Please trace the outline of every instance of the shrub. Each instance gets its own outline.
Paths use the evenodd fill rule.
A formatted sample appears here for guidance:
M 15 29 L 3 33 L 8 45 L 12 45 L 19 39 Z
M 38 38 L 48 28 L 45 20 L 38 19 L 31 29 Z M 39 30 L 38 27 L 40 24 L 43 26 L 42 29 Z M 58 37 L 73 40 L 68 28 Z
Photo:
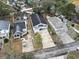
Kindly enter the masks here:
M 4 43 L 8 43 L 9 39 L 4 39 Z

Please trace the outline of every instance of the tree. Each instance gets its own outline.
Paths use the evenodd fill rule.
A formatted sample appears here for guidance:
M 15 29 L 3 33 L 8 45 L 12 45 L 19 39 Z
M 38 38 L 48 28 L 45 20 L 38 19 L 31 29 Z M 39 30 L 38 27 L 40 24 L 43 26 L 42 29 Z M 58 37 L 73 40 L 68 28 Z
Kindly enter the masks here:
M 68 19 L 70 20 L 73 15 L 76 14 L 75 7 L 75 5 L 70 2 L 72 1 L 60 0 L 55 0 L 58 2 L 55 3 L 56 11 L 61 13 L 63 15 Z
M 10 13 L 14 10 L 9 6 L 0 1 L 0 16 L 5 16 L 10 15 Z

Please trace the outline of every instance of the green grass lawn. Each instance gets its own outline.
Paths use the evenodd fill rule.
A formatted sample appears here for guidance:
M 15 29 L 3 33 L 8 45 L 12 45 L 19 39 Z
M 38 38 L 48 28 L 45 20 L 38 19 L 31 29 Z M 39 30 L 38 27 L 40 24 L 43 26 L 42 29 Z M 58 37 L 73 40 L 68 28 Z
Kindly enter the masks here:
M 42 39 L 40 34 L 38 33 L 36 33 L 34 37 L 34 42 L 35 44 L 34 45 L 36 49 L 38 49 L 42 48 Z

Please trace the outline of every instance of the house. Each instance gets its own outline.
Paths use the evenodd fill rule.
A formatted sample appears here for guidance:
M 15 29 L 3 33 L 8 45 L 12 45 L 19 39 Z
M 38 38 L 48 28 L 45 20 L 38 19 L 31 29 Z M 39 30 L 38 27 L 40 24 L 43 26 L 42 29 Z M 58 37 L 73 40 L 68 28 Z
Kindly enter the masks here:
M 20 38 L 27 33 L 27 22 L 24 20 L 17 20 L 14 24 L 13 35 L 14 39 L 19 38 Z
M 63 43 L 64 44 L 70 43 L 75 41 L 70 37 L 70 35 L 68 33 L 68 29 L 66 25 L 63 23 L 59 17 L 51 17 L 47 18 L 50 25 L 52 29 L 54 29 L 56 33 Z
M 10 24 L 9 21 L 6 21 L 0 20 L 0 39 L 5 39 L 5 38 L 9 39 L 10 28 Z
M 10 28 L 10 24 L 9 21 L 4 20 L 6 21 L 0 20 L 0 49 L 3 47 L 4 39 L 9 39 Z
M 48 26 L 44 18 L 43 17 L 43 16 L 36 14 L 32 14 L 31 16 L 32 20 L 34 33 L 35 33 L 48 28 Z

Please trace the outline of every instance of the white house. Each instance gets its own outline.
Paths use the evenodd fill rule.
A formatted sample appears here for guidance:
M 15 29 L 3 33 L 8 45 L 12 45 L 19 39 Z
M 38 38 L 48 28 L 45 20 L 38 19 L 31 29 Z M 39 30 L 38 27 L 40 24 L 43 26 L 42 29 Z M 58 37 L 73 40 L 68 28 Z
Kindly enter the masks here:
M 48 28 L 48 26 L 44 18 L 43 17 L 43 16 L 36 14 L 32 14 L 31 19 L 32 17 L 33 29 L 34 33 L 35 33 Z
M 49 23 L 53 29 L 54 29 L 56 33 L 62 41 L 64 44 L 74 42 L 74 40 L 69 36 L 67 32 L 68 32 L 67 26 L 62 22 L 60 18 L 56 17 L 50 17 L 48 18 L 47 18 Z
M 27 34 L 27 22 L 24 20 L 19 20 L 14 23 L 13 35 L 14 39 L 19 38 L 20 38 L 24 35 Z
M 0 39 L 5 39 L 5 38 L 9 39 L 10 26 L 10 25 L 9 21 L 5 21 L 1 20 L 0 23 Z
M 9 39 L 10 28 L 10 24 L 9 21 L 3 20 L 5 21 L 1 20 L 0 21 L 0 48 L 2 48 L 2 44 L 4 43 L 4 39 Z

